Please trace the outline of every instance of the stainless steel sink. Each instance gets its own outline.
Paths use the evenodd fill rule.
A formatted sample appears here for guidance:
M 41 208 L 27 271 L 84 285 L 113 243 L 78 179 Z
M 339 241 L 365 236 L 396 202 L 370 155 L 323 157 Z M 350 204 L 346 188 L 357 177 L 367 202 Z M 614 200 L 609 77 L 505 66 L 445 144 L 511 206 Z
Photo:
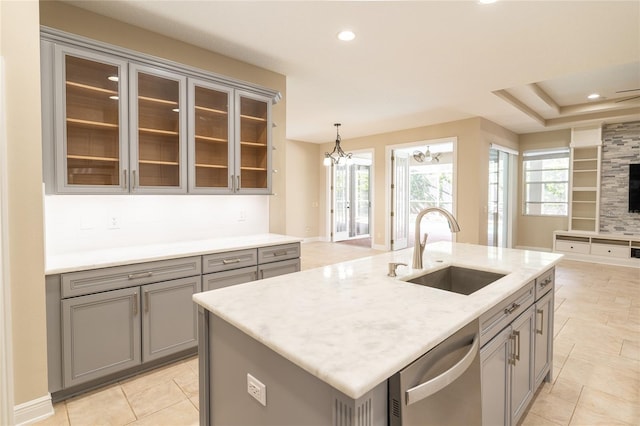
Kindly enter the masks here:
M 496 273 L 454 266 L 450 266 L 445 268 L 406 280 L 408 282 L 461 294 L 468 295 L 492 283 L 505 276 L 505 274 Z

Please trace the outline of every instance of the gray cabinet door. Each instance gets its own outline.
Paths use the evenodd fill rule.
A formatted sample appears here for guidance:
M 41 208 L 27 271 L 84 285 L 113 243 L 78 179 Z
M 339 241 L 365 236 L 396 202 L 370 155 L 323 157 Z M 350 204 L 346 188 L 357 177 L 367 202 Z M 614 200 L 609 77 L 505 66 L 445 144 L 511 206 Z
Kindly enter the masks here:
M 259 279 L 264 279 L 300 271 L 300 259 L 293 259 L 261 265 L 258 266 L 258 273 Z
M 508 425 L 510 417 L 508 404 L 510 400 L 510 366 L 509 361 L 511 353 L 511 328 L 507 327 L 482 348 L 480 353 L 481 365 L 481 385 L 482 407 L 482 424 L 487 425 L 495 426 L 502 425 Z
M 553 292 L 549 292 L 536 303 L 535 322 L 535 346 L 534 365 L 535 381 L 536 387 L 541 383 L 550 371 L 552 359 L 553 319 Z
M 512 323 L 513 349 L 513 353 L 514 361 L 512 365 L 511 392 L 511 424 L 516 425 L 533 396 L 534 388 L 533 365 L 534 337 L 534 306 L 532 306 Z
M 197 346 L 197 308 L 192 299 L 193 294 L 201 291 L 201 276 L 186 278 L 141 286 L 142 302 L 142 338 L 142 361 L 146 362 Z
M 75 385 L 140 364 L 140 334 L 139 287 L 111 291 L 62 300 L 63 379 L 65 388 Z
M 203 275 L 203 291 L 207 291 L 257 280 L 257 266 L 253 266 L 249 267 L 241 268 L 234 270 Z

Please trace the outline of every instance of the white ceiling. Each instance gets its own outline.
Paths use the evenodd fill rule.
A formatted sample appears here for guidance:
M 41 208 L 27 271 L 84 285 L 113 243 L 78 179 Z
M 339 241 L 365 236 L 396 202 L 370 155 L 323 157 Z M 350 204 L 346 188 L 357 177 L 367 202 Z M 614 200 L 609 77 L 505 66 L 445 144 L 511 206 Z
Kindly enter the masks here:
M 502 1 L 484 6 L 475 1 L 342 2 L 336 1 L 311 1 L 285 2 L 128 0 L 124 1 L 67 1 L 74 5 L 280 73 L 287 76 L 287 138 L 311 142 L 330 142 L 336 133 L 332 123 L 342 122 L 340 132 L 343 139 L 481 116 L 517 133 L 523 133 L 570 127 L 595 120 L 612 122 L 640 119 L 640 100 L 614 102 L 640 92 L 614 93 L 619 90 L 640 89 L 640 1 Z M 336 34 L 347 27 L 356 33 L 356 39 L 348 43 L 337 40 Z M 597 91 L 608 98 L 604 102 L 585 104 L 587 94 Z M 532 82 L 541 90 L 532 92 Z

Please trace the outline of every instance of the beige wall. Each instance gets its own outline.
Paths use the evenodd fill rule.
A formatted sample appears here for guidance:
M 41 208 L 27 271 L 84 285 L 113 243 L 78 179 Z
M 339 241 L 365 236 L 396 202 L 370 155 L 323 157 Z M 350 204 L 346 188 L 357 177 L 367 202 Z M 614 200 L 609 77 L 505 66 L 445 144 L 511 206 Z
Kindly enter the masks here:
M 273 175 L 273 191 L 278 195 L 270 197 L 270 232 L 284 233 L 286 229 L 286 197 L 285 193 L 286 175 L 285 161 L 287 145 L 285 140 L 286 118 L 286 76 L 273 72 L 155 33 L 65 4 L 53 1 L 41 1 L 40 6 L 40 17 L 42 25 L 50 27 L 89 38 L 173 61 L 277 90 L 282 94 L 283 98 L 273 109 L 273 119 L 277 126 L 273 128 L 273 142 L 277 149 L 273 151 L 273 167 L 281 172 Z
M 487 228 L 488 164 L 488 149 L 491 142 L 499 143 L 517 149 L 517 135 L 481 118 L 470 119 L 352 139 L 343 136 L 342 146 L 347 152 L 357 150 L 374 149 L 374 220 L 373 227 L 374 245 L 385 246 L 385 229 L 389 219 L 386 213 L 387 170 L 386 153 L 387 146 L 452 137 L 457 137 L 457 217 L 462 230 L 457 236 L 457 242 L 487 244 Z M 326 225 L 328 208 L 326 204 L 326 197 L 322 196 L 320 200 L 319 228 L 321 237 L 327 238 Z M 328 189 L 326 185 L 326 170 L 321 168 L 319 183 L 320 187 L 319 194 L 325 194 Z M 322 160 L 323 152 L 332 150 L 333 142 L 322 145 L 317 158 L 319 164 Z
M 523 179 L 522 156 L 520 156 L 519 167 L 518 215 L 517 242 L 515 246 L 525 248 L 539 248 L 551 250 L 553 246 L 553 231 L 558 230 L 566 230 L 568 225 L 568 221 L 567 217 L 522 216 L 523 194 Z M 568 147 L 571 139 L 571 132 L 569 128 L 565 130 L 533 133 L 520 135 L 520 147 L 521 153 L 528 150 L 533 150 L 553 148 Z
M 48 392 L 47 374 L 44 275 L 44 251 L 41 142 L 39 28 L 38 3 L 34 1 L 13 2 L 1 1 L 0 6 L 1 10 L 0 33 L 0 53 L 4 58 L 6 75 L 5 88 L 8 191 L 8 221 L 9 283 L 11 291 L 14 396 L 16 405 L 45 396 Z
M 320 194 L 318 181 L 322 164 L 318 159 L 320 148 L 318 144 L 289 140 L 287 150 L 286 173 L 288 177 L 286 187 L 287 196 L 286 227 L 286 234 L 288 235 L 306 238 L 314 238 L 320 235 L 319 228 L 319 202 Z

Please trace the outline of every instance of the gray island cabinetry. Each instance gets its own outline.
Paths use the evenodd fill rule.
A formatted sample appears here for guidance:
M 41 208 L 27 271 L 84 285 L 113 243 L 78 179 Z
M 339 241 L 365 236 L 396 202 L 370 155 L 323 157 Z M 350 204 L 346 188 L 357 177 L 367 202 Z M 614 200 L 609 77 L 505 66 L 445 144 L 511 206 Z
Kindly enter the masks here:
M 281 274 L 299 270 L 300 258 L 299 242 L 287 237 L 269 235 L 256 241 L 281 241 L 286 243 L 205 254 L 190 252 L 191 256 L 173 258 L 140 263 L 121 262 L 117 265 L 110 263 L 101 268 L 65 267 L 58 273 L 49 273 L 46 278 L 49 390 L 56 401 L 196 353 L 198 343 L 197 308 L 192 299 L 194 294 L 213 288 L 244 283 L 259 278 L 259 267 L 272 267 Z M 264 260 L 258 255 L 263 250 L 277 254 Z M 160 251 L 157 247 L 149 246 L 154 253 Z M 219 247 L 220 243 L 214 242 L 210 246 Z M 222 272 L 211 273 L 214 269 Z M 231 274 L 222 279 L 223 274 Z
M 269 279 L 262 285 L 252 283 L 195 295 L 194 299 L 199 305 L 200 425 L 333 425 L 352 424 L 373 426 L 393 424 L 412 425 L 413 414 L 404 418 L 402 412 L 416 410 L 412 404 L 444 410 L 458 410 L 453 400 L 437 408 L 436 396 L 461 377 L 473 384 L 473 399 L 460 395 L 460 400 L 476 400 L 483 410 L 473 417 L 477 424 L 514 426 L 530 404 L 536 389 L 543 380 L 551 378 L 553 282 L 555 265 L 561 257 L 555 254 L 495 248 L 455 243 L 435 243 L 427 246 L 423 270 L 404 269 L 405 274 L 394 278 L 386 277 L 389 262 L 410 263 L 412 250 L 404 250 Z M 474 293 L 466 295 L 409 283 L 412 277 L 452 265 L 499 273 L 504 276 Z M 428 356 L 433 359 L 420 381 L 398 399 L 390 391 L 394 378 Z M 460 331 L 468 328 L 477 323 L 475 337 L 460 342 L 445 366 L 444 349 Z M 462 375 L 449 374 L 467 362 L 475 358 L 479 367 L 467 367 Z M 439 411 L 429 418 L 450 418 Z M 428 399 L 414 399 L 417 394 L 424 394 Z

